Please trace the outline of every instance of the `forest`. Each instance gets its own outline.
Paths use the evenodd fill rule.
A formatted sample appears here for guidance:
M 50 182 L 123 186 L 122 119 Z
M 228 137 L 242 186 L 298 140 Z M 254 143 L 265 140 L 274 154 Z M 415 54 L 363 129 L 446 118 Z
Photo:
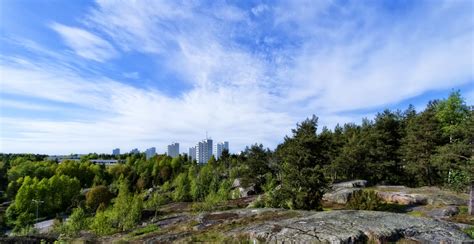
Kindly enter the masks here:
M 363 119 L 360 124 L 349 123 L 329 128 L 318 128 L 318 118 L 314 115 L 296 125 L 296 126 L 273 151 L 260 144 L 250 145 L 237 155 L 225 151 L 219 159 L 211 158 L 207 164 L 199 165 L 184 155 L 175 158 L 159 155 L 147 160 L 144 154 L 127 154 L 119 156 L 124 162 L 110 166 L 94 164 L 88 160 L 114 156 L 91 154 L 82 157 L 80 161 L 65 161 L 61 163 L 47 160 L 47 155 L 20 154 L 0 154 L 0 201 L 3 207 L 0 211 L 0 231 L 12 230 L 18 236 L 34 232 L 32 226 L 37 221 L 56 218 L 55 231 L 72 237 L 83 229 L 99 235 L 107 235 L 135 228 L 140 223 L 143 211 L 149 211 L 159 216 L 159 207 L 170 202 L 192 202 L 195 212 L 219 209 L 226 200 L 240 197 L 239 192 L 231 187 L 235 179 L 239 179 L 244 187 L 252 186 L 256 194 L 263 194 L 260 206 L 292 209 L 321 210 L 321 199 L 330 184 L 353 179 L 365 179 L 372 185 L 383 184 L 412 186 L 437 186 L 461 192 L 466 191 L 474 178 L 474 113 L 472 105 L 467 105 L 459 91 L 454 91 L 447 98 L 430 101 L 422 111 L 417 111 L 411 105 L 404 111 L 385 110 L 376 114 L 373 119 Z

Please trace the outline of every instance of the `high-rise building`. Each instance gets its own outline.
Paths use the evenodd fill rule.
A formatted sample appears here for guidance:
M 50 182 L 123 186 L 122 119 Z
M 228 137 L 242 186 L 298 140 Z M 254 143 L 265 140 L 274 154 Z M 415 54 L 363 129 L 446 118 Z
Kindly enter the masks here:
M 191 161 L 197 160 L 196 157 L 196 147 L 193 147 L 189 148 L 189 156 L 191 159 Z
M 196 159 L 199 164 L 203 164 L 208 162 L 212 155 L 213 147 L 213 143 L 212 139 L 205 139 L 197 144 L 195 149 L 196 153 Z
M 112 150 L 112 155 L 117 156 L 121 155 L 120 154 L 120 149 L 118 148 L 116 148 Z
M 221 157 L 221 156 L 224 149 L 229 150 L 229 144 L 226 140 L 225 142 L 221 142 L 216 144 L 214 148 L 214 154 L 217 160 L 218 159 Z
M 141 152 L 136 148 L 134 149 L 133 149 L 129 152 L 132 154 L 138 154 Z
M 173 157 L 178 157 L 179 155 L 179 143 L 172 143 L 172 144 L 167 146 L 167 152 L 168 156 L 172 157 L 175 158 Z
M 156 148 L 154 147 L 150 147 L 152 148 L 148 148 L 145 152 L 146 156 L 146 159 L 150 159 L 152 157 L 156 155 Z

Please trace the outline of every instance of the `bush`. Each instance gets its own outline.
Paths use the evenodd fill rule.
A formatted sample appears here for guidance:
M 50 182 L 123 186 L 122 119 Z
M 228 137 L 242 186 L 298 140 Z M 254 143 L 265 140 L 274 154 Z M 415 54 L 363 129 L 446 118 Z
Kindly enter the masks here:
M 348 209 L 359 210 L 374 210 L 374 211 L 383 209 L 384 205 L 381 198 L 379 197 L 375 191 L 369 190 L 365 190 L 367 191 L 359 191 L 354 193 L 348 202 L 346 206 Z
M 106 235 L 114 233 L 117 230 L 113 228 L 114 222 L 113 217 L 113 213 L 109 210 L 105 210 L 107 211 L 103 211 L 97 212 L 90 226 L 91 231 L 98 235 Z
M 457 192 L 463 192 L 467 190 L 470 184 L 471 180 L 468 172 L 460 170 L 453 170 L 449 172 L 447 182 L 447 187 Z
M 75 208 L 69 218 L 63 225 L 60 231 L 65 234 L 69 236 L 75 236 L 80 231 L 88 228 L 89 222 L 86 216 L 85 211 L 81 208 Z
M 86 204 L 90 209 L 94 211 L 102 204 L 106 207 L 107 207 L 113 197 L 113 194 L 109 191 L 107 187 L 105 186 L 100 185 L 100 186 L 93 187 L 86 195 Z

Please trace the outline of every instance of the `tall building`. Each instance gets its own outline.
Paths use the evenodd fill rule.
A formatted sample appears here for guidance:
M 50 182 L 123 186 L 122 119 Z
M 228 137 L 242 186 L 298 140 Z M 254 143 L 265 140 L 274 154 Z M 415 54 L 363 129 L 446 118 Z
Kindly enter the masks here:
M 212 139 L 205 139 L 197 144 L 195 149 L 196 153 L 196 159 L 199 164 L 203 164 L 208 162 L 212 155 L 213 147 L 213 143 Z
M 136 148 L 134 149 L 133 149 L 129 152 L 132 154 L 138 154 L 141 152 Z
M 146 156 L 146 159 L 149 159 L 155 155 L 156 155 L 156 148 L 154 147 L 150 147 L 152 148 L 148 148 L 145 152 Z
M 214 150 L 214 154 L 217 160 L 218 159 L 221 157 L 221 156 L 224 149 L 229 150 L 229 142 L 225 141 L 223 142 L 217 143 L 215 146 Z
M 173 157 L 178 157 L 179 155 L 179 143 L 172 143 L 172 144 L 167 146 L 167 152 L 168 156 L 172 157 L 175 158 Z
M 121 155 L 120 154 L 120 149 L 119 148 L 115 148 L 114 150 L 113 148 L 112 155 L 117 156 Z
M 196 147 L 193 147 L 189 148 L 189 157 L 191 157 L 191 161 L 197 160 L 196 157 Z

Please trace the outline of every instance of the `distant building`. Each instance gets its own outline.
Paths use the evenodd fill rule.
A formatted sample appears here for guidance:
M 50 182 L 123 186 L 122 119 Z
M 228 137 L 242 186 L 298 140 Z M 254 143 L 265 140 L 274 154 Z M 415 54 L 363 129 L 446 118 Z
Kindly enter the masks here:
M 132 150 L 129 152 L 132 154 L 138 154 L 141 152 L 136 148 Z
M 203 164 L 208 162 L 212 155 L 213 147 L 213 143 L 212 139 L 206 139 L 198 143 L 197 144 L 195 149 L 196 151 L 196 159 L 199 164 Z
M 88 160 L 91 162 L 97 164 L 102 164 L 106 166 L 114 165 L 118 163 L 120 161 L 116 160 L 110 160 L 98 159 L 94 159 L 92 160 Z
M 221 156 L 224 149 L 229 150 L 229 142 L 225 141 L 226 142 L 221 142 L 216 144 L 214 150 L 214 154 L 217 160 L 218 159 L 221 157 Z
M 120 154 L 120 149 L 118 148 L 114 149 L 113 148 L 112 155 L 117 156 L 121 155 Z
M 168 156 L 172 157 L 175 158 L 173 157 L 178 157 L 179 155 L 179 143 L 171 143 L 173 144 L 169 145 L 168 144 L 167 151 Z
M 150 147 L 152 148 L 149 148 L 145 151 L 146 157 L 147 160 L 156 155 L 156 148 L 154 147 Z
M 196 160 L 196 147 L 193 147 L 189 148 L 189 157 L 191 158 L 191 162 L 192 161 Z

